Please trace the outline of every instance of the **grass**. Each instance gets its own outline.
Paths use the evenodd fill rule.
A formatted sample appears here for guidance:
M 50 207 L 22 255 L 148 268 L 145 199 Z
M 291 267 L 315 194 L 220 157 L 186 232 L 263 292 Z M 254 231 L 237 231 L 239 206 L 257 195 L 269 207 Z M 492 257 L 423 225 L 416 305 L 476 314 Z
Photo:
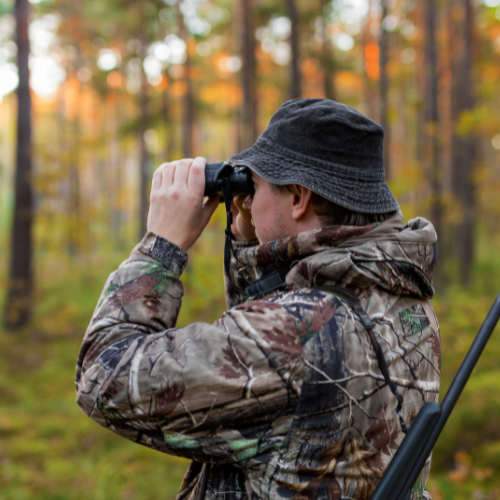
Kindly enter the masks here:
M 42 334 L 24 334 L 17 337 L 2 335 L 0 341 L 0 461 L 0 498 L 7 500 L 37 499 L 143 499 L 174 498 L 187 465 L 186 461 L 161 454 L 126 441 L 101 428 L 83 414 L 75 404 L 74 375 L 75 360 L 79 347 L 79 340 L 75 338 L 60 338 L 55 340 Z

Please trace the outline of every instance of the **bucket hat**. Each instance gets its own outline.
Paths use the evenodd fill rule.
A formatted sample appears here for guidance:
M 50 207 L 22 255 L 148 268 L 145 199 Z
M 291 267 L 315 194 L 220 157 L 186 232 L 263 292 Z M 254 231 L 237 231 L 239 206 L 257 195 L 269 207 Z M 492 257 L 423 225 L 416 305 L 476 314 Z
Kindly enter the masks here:
M 399 205 L 386 182 L 383 161 L 383 142 L 384 132 L 381 126 L 350 107 L 332 100 L 307 98 L 291 100 L 283 104 L 272 117 L 267 128 L 252 147 L 228 159 L 228 163 L 248 167 L 270 182 L 281 185 L 296 184 L 302 185 L 332 202 L 357 212 L 371 214 L 391 212 L 399 209 Z

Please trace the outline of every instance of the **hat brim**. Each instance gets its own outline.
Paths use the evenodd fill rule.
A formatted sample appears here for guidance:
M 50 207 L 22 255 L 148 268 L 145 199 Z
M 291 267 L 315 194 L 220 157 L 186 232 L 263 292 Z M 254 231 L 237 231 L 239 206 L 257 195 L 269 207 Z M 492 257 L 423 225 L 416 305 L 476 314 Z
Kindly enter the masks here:
M 332 202 L 359 213 L 374 214 L 388 213 L 400 209 L 399 205 L 382 175 L 357 177 L 352 175 L 352 171 L 342 165 L 337 165 L 313 159 L 309 161 L 290 151 L 285 151 L 281 146 L 278 151 L 270 142 L 260 138 L 253 147 L 229 158 L 227 161 L 232 164 L 247 166 L 268 181 L 279 185 L 300 184 Z

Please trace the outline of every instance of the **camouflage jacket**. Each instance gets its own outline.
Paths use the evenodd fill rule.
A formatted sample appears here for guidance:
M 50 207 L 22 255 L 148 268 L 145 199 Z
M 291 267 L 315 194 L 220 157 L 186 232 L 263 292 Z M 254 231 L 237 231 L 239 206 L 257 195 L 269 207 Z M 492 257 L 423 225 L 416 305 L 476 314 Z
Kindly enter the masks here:
M 349 305 L 340 297 L 322 288 L 332 286 L 350 287 L 375 323 L 373 330 L 385 354 L 390 374 L 404 399 L 403 416 L 409 426 L 423 403 L 438 399 L 440 364 L 440 340 L 437 320 L 428 299 L 434 295 L 430 280 L 437 256 L 435 230 L 425 219 L 415 219 L 404 226 L 400 214 L 383 223 L 362 227 L 322 227 L 283 240 L 261 245 L 235 243 L 230 275 L 235 286 L 228 286 L 228 310 L 214 324 L 194 323 L 182 329 L 175 328 L 184 290 L 180 279 L 188 254 L 166 240 L 149 232 L 124 263 L 108 279 L 82 344 L 76 372 L 77 403 L 88 416 L 121 436 L 154 449 L 192 459 L 177 499 L 199 499 L 202 464 L 207 463 L 206 499 L 369 499 L 404 436 L 395 412 L 396 402 L 380 371 L 375 353 L 365 330 Z M 291 263 L 285 288 L 259 298 L 245 297 L 241 291 L 251 281 Z M 413 498 L 430 498 L 424 489 L 429 467 L 428 462 L 414 488 Z

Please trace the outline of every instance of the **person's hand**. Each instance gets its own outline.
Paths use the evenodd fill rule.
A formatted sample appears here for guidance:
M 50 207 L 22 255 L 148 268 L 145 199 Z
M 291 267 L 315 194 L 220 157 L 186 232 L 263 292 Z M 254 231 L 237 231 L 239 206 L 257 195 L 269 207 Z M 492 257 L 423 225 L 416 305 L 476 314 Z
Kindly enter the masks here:
M 204 203 L 205 175 L 206 158 L 198 157 L 194 160 L 186 159 L 163 164 L 154 172 L 150 200 L 150 205 L 147 222 L 147 229 L 167 239 L 186 251 L 195 243 L 208 223 L 219 203 L 218 197 L 210 197 Z
M 233 215 L 232 231 L 237 241 L 242 241 L 247 242 L 256 239 L 256 234 L 252 219 L 251 207 L 253 195 L 238 195 L 233 198 L 231 208 Z

